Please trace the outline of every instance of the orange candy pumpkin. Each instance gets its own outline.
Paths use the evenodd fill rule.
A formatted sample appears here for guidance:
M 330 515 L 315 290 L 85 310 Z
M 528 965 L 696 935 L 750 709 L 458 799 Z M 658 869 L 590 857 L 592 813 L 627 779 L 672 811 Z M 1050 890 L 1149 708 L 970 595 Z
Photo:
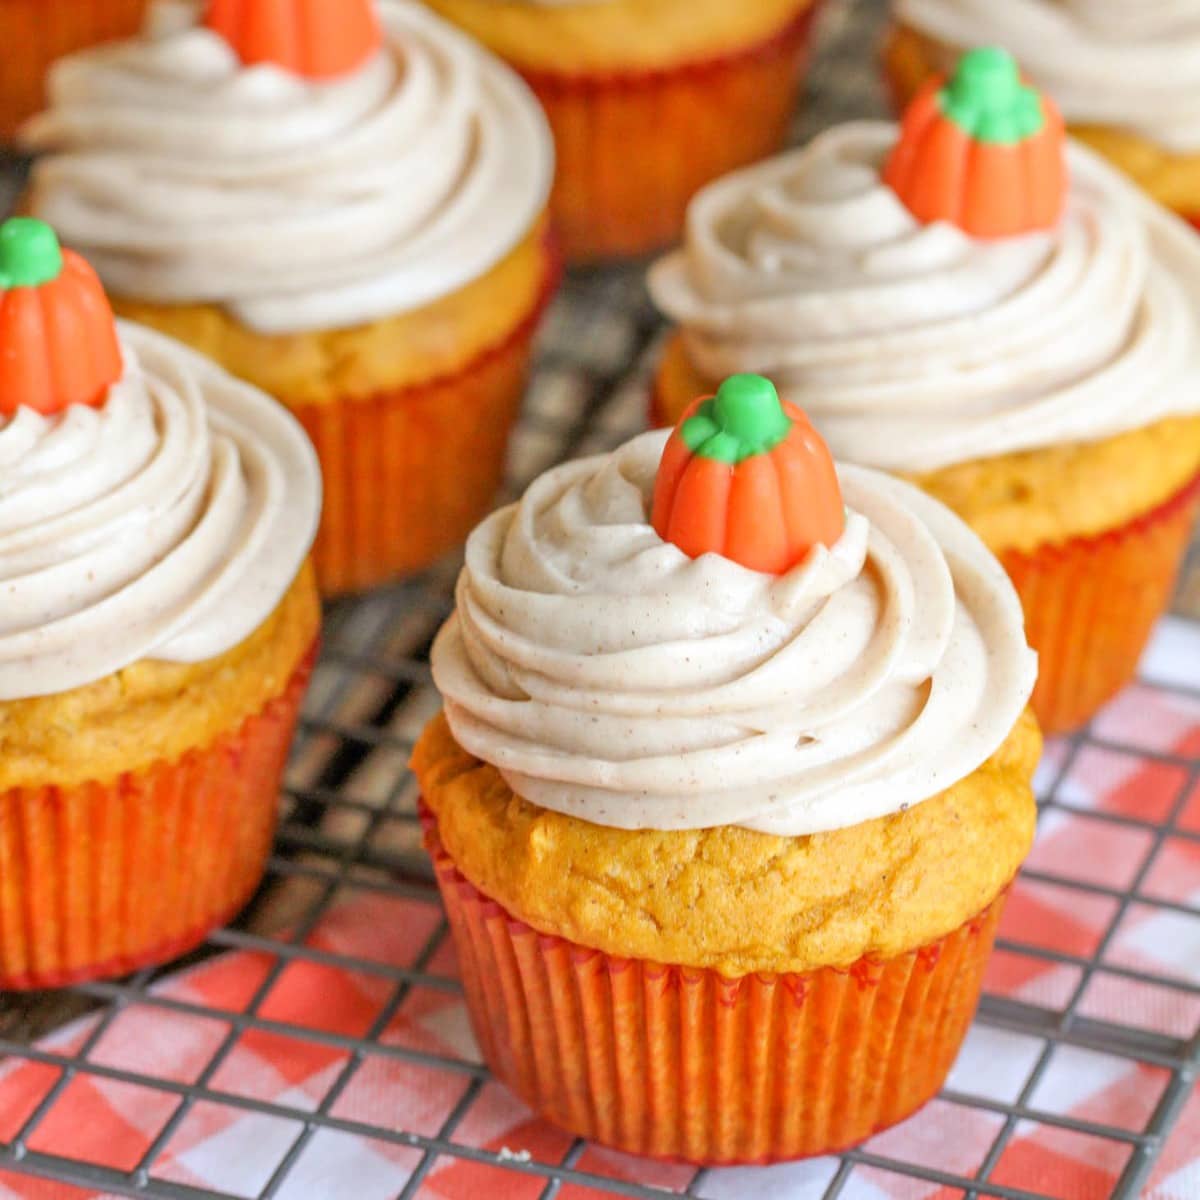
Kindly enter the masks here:
M 382 45 L 383 37 L 373 0 L 209 0 L 204 24 L 225 39 L 246 65 L 269 63 L 310 79 L 326 80 L 352 71 L 364 64 Z
M 0 225 L 0 416 L 11 416 L 23 406 L 48 416 L 75 404 L 99 406 L 123 370 L 113 313 L 100 282 L 89 264 L 75 253 L 62 251 L 51 227 L 31 218 L 13 218 Z
M 1052 101 L 1022 81 L 1016 61 L 1004 50 L 984 47 L 964 55 L 950 80 L 933 79 L 918 93 L 904 114 L 899 140 L 884 168 L 884 180 L 921 222 L 947 221 L 978 238 L 1002 238 L 1053 228 L 1062 214 L 1067 194 L 1066 136 L 1062 115 Z
M 726 380 L 715 396 L 691 404 L 666 444 L 656 481 L 651 522 L 660 536 L 693 557 L 714 552 L 759 572 L 781 575 L 802 561 L 816 545 L 833 546 L 845 529 L 845 513 L 836 470 L 828 448 L 799 409 L 781 402 L 773 385 L 761 376 L 739 375 Z

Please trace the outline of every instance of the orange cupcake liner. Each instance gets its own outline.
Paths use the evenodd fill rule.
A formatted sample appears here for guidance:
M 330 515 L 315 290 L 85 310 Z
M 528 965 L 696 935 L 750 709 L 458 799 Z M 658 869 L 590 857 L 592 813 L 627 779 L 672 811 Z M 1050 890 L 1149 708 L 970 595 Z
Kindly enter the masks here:
M 770 38 L 729 55 L 660 70 L 574 74 L 526 69 L 520 70 L 545 109 L 555 137 L 559 169 L 551 206 L 568 261 L 577 264 L 646 254 L 673 243 L 682 231 L 688 202 L 701 187 L 736 168 L 773 154 L 784 142 L 810 55 L 813 24 L 820 0 L 799 0 L 795 17 Z
M 880 63 L 886 92 L 892 111 L 898 115 L 902 113 L 933 71 L 933 67 L 916 53 L 909 31 L 903 26 L 895 25 L 890 28 L 880 53 Z
M 614 957 L 531 929 L 476 889 L 458 870 L 438 839 L 436 821 L 426 812 L 425 836 L 452 928 L 473 1027 L 490 1070 L 535 1111 L 572 1133 L 629 1153 L 702 1165 L 757 1164 L 818 1155 L 848 1148 L 909 1116 L 935 1095 L 946 1078 L 976 1010 L 1005 895 L 973 920 L 923 949 L 882 960 L 865 959 L 846 969 L 825 968 L 806 974 L 723 976 L 716 972 Z
M 1008 552 L 1000 556 L 1022 600 L 1029 642 L 1039 653 L 1039 676 L 1031 704 L 1046 734 L 1071 730 L 1086 721 L 1136 675 L 1137 665 L 1158 619 L 1167 610 L 1200 503 L 1199 474 L 1167 501 L 1124 525 L 1097 535 L 1039 548 L 1030 554 Z
M 19 124 L 44 106 L 44 76 L 51 63 L 61 56 L 102 41 L 135 33 L 139 28 L 149 0 L 0 0 L 0 69 L 0 141 L 11 141 Z
M 172 762 L 161 762 L 108 783 L 87 783 L 72 787 L 18 788 L 0 793 L 0 990 L 44 988 L 117 975 L 170 960 L 195 946 L 243 907 L 262 879 L 276 823 L 279 787 L 301 703 L 316 656 L 315 645 L 294 673 L 283 693 L 236 729 Z
M 548 245 L 546 280 L 537 301 L 503 341 L 483 351 L 459 370 L 421 383 L 374 394 L 368 398 L 348 397 L 320 403 L 288 405 L 314 443 L 322 468 L 325 490 L 323 516 L 313 556 L 322 593 L 328 596 L 360 591 L 426 567 L 460 544 L 492 507 L 502 482 L 510 436 L 518 416 L 526 384 L 534 335 L 561 276 L 558 253 Z

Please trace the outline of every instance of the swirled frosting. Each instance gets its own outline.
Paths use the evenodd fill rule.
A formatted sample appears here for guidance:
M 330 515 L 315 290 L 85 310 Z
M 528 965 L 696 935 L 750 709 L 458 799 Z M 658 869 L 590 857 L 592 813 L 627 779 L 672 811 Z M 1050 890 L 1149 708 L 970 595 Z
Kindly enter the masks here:
M 29 123 L 22 136 L 29 147 L 50 153 L 34 170 L 31 207 L 93 264 L 112 293 L 158 303 L 217 302 L 258 332 L 287 333 L 355 325 L 416 308 L 457 289 L 490 268 L 528 233 L 547 201 L 553 168 L 553 145 L 541 110 L 518 76 L 421 6 L 404 0 L 381 0 L 380 11 L 388 46 L 360 70 L 333 82 L 311 82 L 268 65 L 245 68 L 221 37 L 196 24 L 197 5 L 173 0 L 156 6 L 142 38 L 84 52 L 61 62 L 51 75 L 49 110 Z
M 1186 153 L 1200 150 L 1200 5 L 1194 0 L 895 0 L 899 20 L 947 46 L 947 67 L 957 50 L 983 44 L 1001 45 L 1013 52 L 1035 83 L 1053 95 L 1070 122 L 1110 125 L 1130 130 L 1170 149 Z
M 125 371 L 100 409 L 77 405 L 52 418 L 21 408 L 0 426 L 0 702 L 53 694 L 88 684 L 143 659 L 190 663 L 217 657 L 245 639 L 272 613 L 294 581 L 314 539 L 320 509 L 321 481 L 314 451 L 296 421 L 281 407 L 176 343 L 133 325 L 119 325 Z
M 454 614 L 435 642 L 432 667 L 454 735 L 466 750 L 498 768 L 516 792 L 538 805 L 606 826 L 681 830 L 731 824 L 786 835 L 801 835 L 860 823 L 930 798 L 974 770 L 1003 743 L 1030 697 L 1037 663 L 1024 638 L 1022 608 L 1001 568 L 959 518 L 907 484 L 862 468 L 840 469 L 849 520 L 843 537 L 780 578 L 755 572 L 714 554 L 693 560 L 655 533 L 647 517 L 666 434 L 643 435 L 612 455 L 569 463 L 542 476 L 521 501 L 486 520 L 469 541 Z
M 718 379 L 742 370 L 768 375 L 809 415 L 839 458 L 888 469 L 919 471 L 1036 447 L 1104 438 L 1176 413 L 1200 411 L 1200 244 L 1193 231 L 1147 200 L 1116 171 L 1080 146 L 1070 146 L 1071 191 L 1065 216 L 1055 231 L 1002 240 L 977 240 L 947 223 L 920 224 L 881 178 L 881 167 L 897 133 L 889 123 L 852 123 L 835 128 L 799 150 L 727 177 L 702 192 L 691 204 L 684 249 L 657 263 L 649 279 L 655 300 L 681 327 L 689 358 L 706 377 Z

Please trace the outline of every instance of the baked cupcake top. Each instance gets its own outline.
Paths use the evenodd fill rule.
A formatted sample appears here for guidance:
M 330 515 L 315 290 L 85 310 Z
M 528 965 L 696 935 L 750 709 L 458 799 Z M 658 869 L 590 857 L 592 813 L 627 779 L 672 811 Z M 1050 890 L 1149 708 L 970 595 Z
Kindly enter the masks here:
M 648 433 L 609 455 L 561 465 L 536 481 L 522 500 L 485 520 L 469 540 L 454 613 L 434 644 L 432 667 L 454 737 L 467 752 L 499 769 L 514 791 L 534 804 L 601 825 L 629 829 L 688 829 L 735 825 L 777 834 L 801 835 L 848 826 L 915 805 L 968 775 L 1004 743 L 1031 695 L 1037 663 L 1025 640 L 1021 608 L 1008 578 L 973 533 L 946 509 L 905 483 L 862 468 L 837 467 L 801 412 L 780 404 L 769 382 L 740 376 L 725 383 L 715 400 L 695 404 L 674 434 Z
M 1200 150 L 1200 4 L 1192 0 L 915 0 L 895 0 L 897 19 L 947 46 L 961 48 L 988 42 L 1003 45 L 1013 52 L 1035 83 L 1051 91 L 1072 123 L 1109 125 L 1132 131 L 1176 152 L 1192 153 Z
M 927 88 L 906 118 L 904 139 L 892 123 L 851 123 L 830 130 L 805 147 L 729 176 L 698 194 L 689 211 L 685 247 L 654 266 L 649 283 L 657 304 L 679 323 L 690 360 L 709 379 L 744 370 L 770 374 L 806 409 L 841 458 L 889 469 L 924 471 L 1010 452 L 1101 438 L 1200 408 L 1200 245 L 1193 231 L 1148 200 L 1119 173 L 1080 146 L 1063 144 L 1057 110 L 1020 81 L 1012 61 L 997 51 L 969 55 L 952 81 Z M 1063 192 L 1064 156 L 1070 182 Z
M 25 144 L 48 155 L 33 170 L 32 208 L 89 258 L 114 294 L 154 303 L 217 303 L 243 323 L 268 335 L 353 326 L 412 309 L 448 294 L 485 272 L 526 236 L 547 202 L 554 166 L 551 137 L 539 106 L 515 73 L 417 3 L 389 0 L 362 6 L 375 39 L 358 62 L 321 57 L 319 30 L 311 31 L 311 54 L 295 55 L 296 37 L 253 38 L 228 3 L 158 0 L 141 37 L 67 57 L 51 72 L 49 109 L 25 126 Z M 341 0 L 330 19 L 345 20 Z
M 174 342 L 135 326 L 114 321 L 96 277 L 83 259 L 60 251 L 52 230 L 38 221 L 16 218 L 0 226 L 0 596 L 0 702 L 53 694 L 83 686 L 144 659 L 189 663 L 212 659 L 240 643 L 268 618 L 294 580 L 314 540 L 322 487 L 315 454 L 298 424 L 276 403 Z

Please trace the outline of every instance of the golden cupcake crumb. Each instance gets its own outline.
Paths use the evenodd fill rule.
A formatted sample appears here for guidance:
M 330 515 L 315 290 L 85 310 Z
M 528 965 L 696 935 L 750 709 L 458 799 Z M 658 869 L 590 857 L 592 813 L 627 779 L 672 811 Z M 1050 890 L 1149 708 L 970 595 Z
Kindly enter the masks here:
M 825 966 L 847 966 L 865 955 L 888 957 L 926 945 L 957 928 L 987 907 L 1011 881 L 1032 843 L 1036 812 L 1030 781 L 1041 751 L 1041 737 L 1032 714 L 1026 713 L 998 751 L 978 770 L 946 791 L 904 812 L 829 833 L 794 838 L 771 836 L 732 826 L 686 832 L 628 831 L 603 827 L 540 808 L 515 795 L 495 768 L 474 758 L 457 744 L 443 715 L 430 722 L 412 758 L 427 804 L 437 816 L 440 840 L 463 874 L 481 891 L 534 928 L 612 954 L 718 970 L 730 977 L 755 972 L 802 972 Z
M 360 398 L 424 383 L 458 371 L 486 350 L 505 341 L 533 309 L 548 282 L 549 268 L 546 247 L 546 221 L 544 217 L 524 240 L 487 273 L 454 292 L 417 309 L 365 325 L 348 328 L 284 335 L 259 334 L 215 304 L 158 305 L 131 298 L 113 297 L 113 305 L 119 316 L 147 325 L 192 347 L 235 375 L 290 405 L 317 404 Z
M 320 610 L 312 567 L 307 562 L 275 611 L 248 639 L 220 656 L 195 665 L 143 660 L 93 683 L 55 695 L 0 703 L 0 791 L 24 787 L 68 787 L 91 781 L 103 783 L 162 761 L 174 761 L 192 748 L 205 747 L 280 696 L 319 634 Z
M 771 37 L 809 6 L 809 0 L 755 0 L 752 4 L 724 0 L 608 0 L 603 4 L 543 6 L 520 0 L 426 0 L 430 8 L 465 30 L 516 67 L 560 74 L 598 70 L 624 71 L 669 67 L 735 53 Z

